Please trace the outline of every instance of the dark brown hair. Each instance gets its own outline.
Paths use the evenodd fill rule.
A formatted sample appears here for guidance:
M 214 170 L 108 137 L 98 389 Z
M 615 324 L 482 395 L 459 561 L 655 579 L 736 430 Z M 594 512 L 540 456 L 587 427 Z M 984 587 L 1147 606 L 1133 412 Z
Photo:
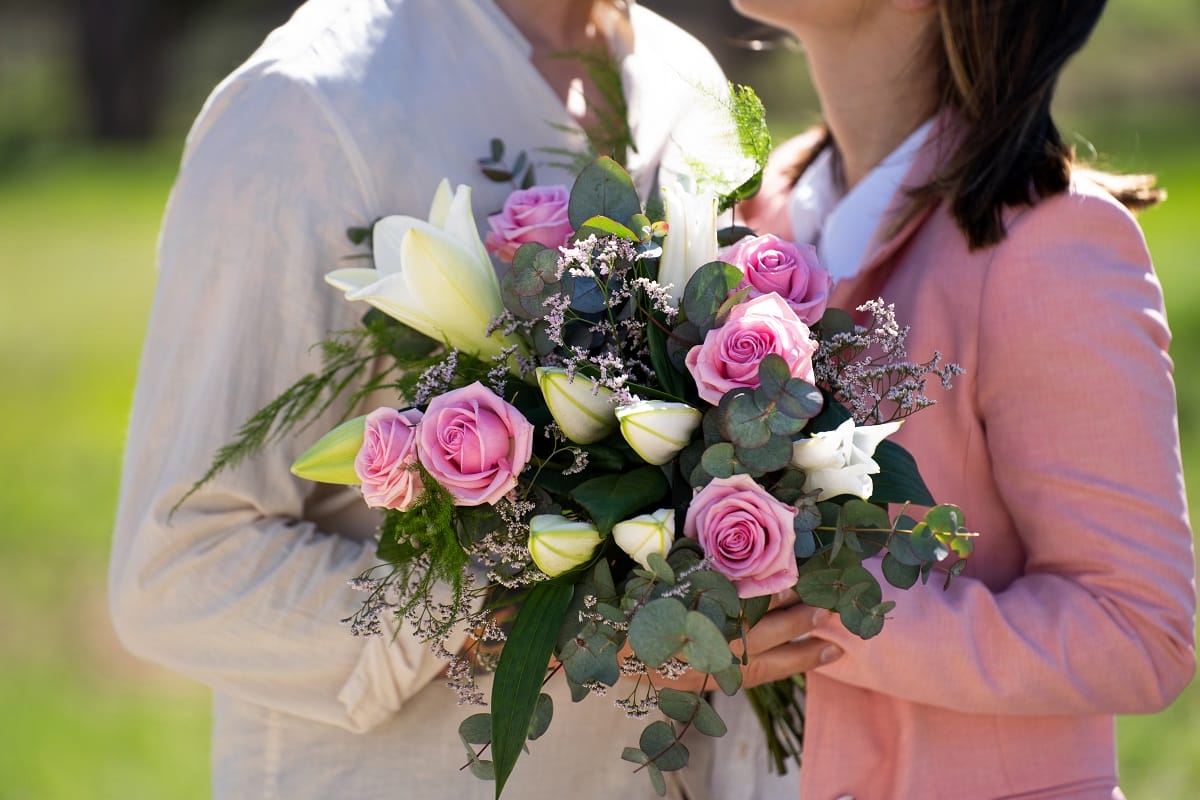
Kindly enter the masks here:
M 939 12 L 938 45 L 934 47 L 939 108 L 956 108 L 965 123 L 965 133 L 955 153 L 928 184 L 913 194 L 918 203 L 943 196 L 973 249 L 997 243 L 1005 236 L 1001 213 L 1005 206 L 1026 205 L 1068 189 L 1075 157 L 1072 148 L 1065 144 L 1051 117 L 1050 106 L 1062 67 L 1088 41 L 1107 0 L 937 0 Z M 1097 173 L 1092 176 L 1127 205 L 1138 208 L 1159 200 L 1151 176 L 1105 176 Z
M 937 0 L 939 21 L 933 28 L 930 49 L 936 71 L 937 109 L 953 108 L 964 123 L 958 146 L 926 185 L 913 190 L 910 215 L 936 198 L 944 200 L 973 250 L 995 244 L 1006 236 L 1002 216 L 1004 207 L 1026 205 L 1067 190 L 1073 171 L 1080 171 L 1073 149 L 1064 142 L 1051 117 L 1050 106 L 1062 67 L 1088 41 L 1107 0 Z M 1088 176 L 1133 210 L 1154 204 L 1164 196 L 1150 175 L 1111 175 L 1088 169 Z M 827 130 L 822 146 L 831 143 Z

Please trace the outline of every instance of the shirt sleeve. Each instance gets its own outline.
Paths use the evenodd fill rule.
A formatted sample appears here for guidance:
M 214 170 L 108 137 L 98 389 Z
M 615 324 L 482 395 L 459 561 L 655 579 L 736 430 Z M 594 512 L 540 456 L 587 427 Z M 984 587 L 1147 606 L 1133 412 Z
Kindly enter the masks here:
M 367 520 L 355 532 L 321 529 L 313 519 L 338 519 L 365 510 L 351 492 L 318 490 L 288 473 L 294 458 L 339 420 L 339 403 L 303 433 L 285 436 L 237 469 L 221 473 L 171 515 L 171 509 L 247 419 L 302 375 L 321 367 L 316 345 L 333 331 L 354 328 L 364 308 L 347 303 L 322 278 L 353 250 L 344 233 L 347 226 L 371 221 L 368 184 L 346 136 L 311 86 L 296 78 L 260 70 L 219 87 L 193 130 L 167 211 L 159 245 L 159 277 L 134 400 L 111 563 L 110 604 L 117 633 L 132 651 L 243 700 L 360 732 L 386 719 L 445 666 L 411 636 L 355 638 L 341 621 L 363 600 L 346 582 L 377 562 Z
M 1148 713 L 1167 707 L 1194 672 L 1195 564 L 1182 477 L 1167 328 L 1160 290 L 1137 226 L 1124 210 L 1103 198 L 1070 194 L 1048 200 L 1016 220 L 994 256 L 983 291 L 977 359 L 978 404 L 995 481 L 1025 556 L 1025 572 L 1000 591 L 969 577 L 955 578 L 946 592 L 933 585 L 900 592 L 884 583 L 876 562 L 868 562 L 896 607 L 880 636 L 862 642 L 832 619 L 817 634 L 842 646 L 847 655 L 820 671 L 837 680 L 915 702 L 966 712 L 1008 714 Z

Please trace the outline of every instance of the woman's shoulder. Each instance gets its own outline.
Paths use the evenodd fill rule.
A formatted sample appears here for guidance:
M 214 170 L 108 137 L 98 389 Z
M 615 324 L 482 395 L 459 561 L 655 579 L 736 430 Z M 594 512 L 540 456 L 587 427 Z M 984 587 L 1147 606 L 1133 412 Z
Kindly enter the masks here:
M 1015 251 L 1030 246 L 1054 245 L 1068 241 L 1088 242 L 1095 247 L 1115 247 L 1145 252 L 1145 240 L 1136 217 L 1100 181 L 1100 175 L 1084 168 L 1073 170 L 1069 185 L 1065 191 L 1038 200 L 1031 205 L 1008 209 L 1005 214 L 1006 238 L 997 249 Z

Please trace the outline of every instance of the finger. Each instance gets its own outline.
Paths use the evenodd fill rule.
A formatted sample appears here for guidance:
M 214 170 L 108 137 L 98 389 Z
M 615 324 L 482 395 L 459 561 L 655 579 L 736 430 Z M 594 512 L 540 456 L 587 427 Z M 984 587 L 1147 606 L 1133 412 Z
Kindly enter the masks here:
M 791 606 L 800 603 L 800 598 L 797 592 L 793 589 L 789 588 L 771 596 L 769 610 L 774 610 Z
M 787 678 L 835 661 L 843 655 L 841 647 L 816 638 L 797 642 L 790 642 L 752 656 L 743 668 L 743 687 L 747 688 Z
M 766 614 L 746 635 L 746 645 L 751 656 L 768 650 L 807 635 L 830 614 L 827 610 L 799 603 Z M 734 652 L 741 652 L 741 647 L 737 646 Z

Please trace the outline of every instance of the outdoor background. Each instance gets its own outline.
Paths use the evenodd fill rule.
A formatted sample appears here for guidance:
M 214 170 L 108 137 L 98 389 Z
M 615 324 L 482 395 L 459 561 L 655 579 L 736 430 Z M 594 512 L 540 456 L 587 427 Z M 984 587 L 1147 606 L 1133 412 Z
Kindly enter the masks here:
M 123 439 L 141 340 L 153 291 L 155 237 L 188 124 L 211 87 L 240 61 L 295 5 L 281 0 L 0 0 L 0 387 L 0 799 L 103 798 L 203 798 L 209 796 L 207 690 L 129 657 L 115 640 L 106 612 L 105 577 Z M 1114 169 L 1155 171 L 1171 198 L 1142 219 L 1164 285 L 1173 328 L 1183 446 L 1193 508 L 1200 508 L 1200 271 L 1195 266 L 1200 224 L 1200 3 L 1196 0 L 1113 0 L 1093 41 L 1071 67 L 1059 96 L 1059 122 L 1078 147 Z M 813 119 L 814 104 L 799 53 L 783 46 L 762 52 L 728 46 L 727 36 L 757 37 L 752 24 L 731 14 L 722 0 L 646 0 L 707 40 L 728 64 L 731 76 L 759 88 L 778 138 L 795 132 Z M 1194 684 L 1169 710 L 1155 716 L 1120 719 L 1121 776 L 1130 800 L 1195 797 L 1200 785 L 1200 684 Z M 930 743 L 932 764 L 942 757 L 987 759 L 962 743 Z

